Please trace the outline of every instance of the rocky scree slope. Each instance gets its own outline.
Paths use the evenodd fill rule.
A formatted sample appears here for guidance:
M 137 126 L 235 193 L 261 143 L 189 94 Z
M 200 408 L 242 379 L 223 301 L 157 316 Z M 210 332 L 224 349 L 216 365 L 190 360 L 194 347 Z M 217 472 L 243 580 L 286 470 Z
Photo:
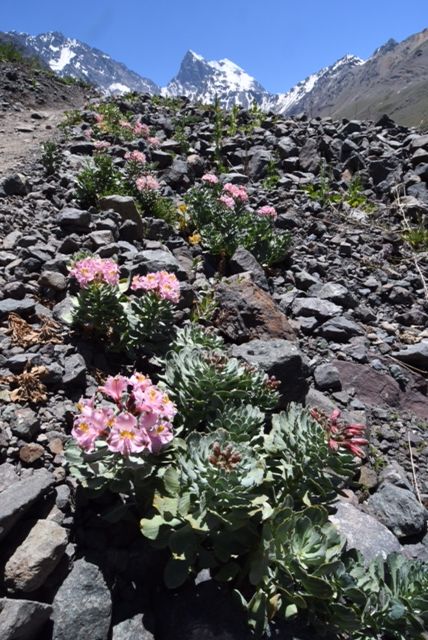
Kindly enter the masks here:
M 425 224 L 428 211 L 428 138 L 384 118 L 378 122 L 256 116 L 240 110 L 234 135 L 216 136 L 216 110 L 182 101 L 141 97 L 130 102 L 115 100 L 121 111 L 139 114 L 162 141 L 157 150 L 140 141 L 115 143 L 108 151 L 119 163 L 126 151 L 140 149 L 155 163 L 164 195 L 181 203 L 183 194 L 207 171 L 215 172 L 221 160 L 224 181 L 246 185 L 253 207 L 272 203 L 278 211 L 277 227 L 291 231 L 293 243 L 287 262 L 266 272 L 245 249 L 238 249 L 223 276 L 216 271 L 217 264 L 168 224 L 152 218 L 143 219 L 144 233 L 120 215 L 120 199 L 110 198 L 111 210 L 82 209 L 75 198 L 76 175 L 96 148 L 84 135 L 94 118 L 91 104 L 82 111 L 82 123 L 71 127 L 60 141 L 62 160 L 55 176 L 45 177 L 41 162 L 30 162 L 2 176 L 0 190 L 0 339 L 1 413 L 0 434 L 1 638 L 66 639 L 71 638 L 180 640 L 250 638 L 226 587 L 220 589 L 205 575 L 172 595 L 162 585 L 163 556 L 147 545 L 134 522 L 108 522 L 105 517 L 117 503 L 110 496 L 89 503 L 65 468 L 63 451 L 77 399 L 95 389 L 100 379 L 119 371 L 121 362 L 60 322 L 68 297 L 67 265 L 73 253 L 84 248 L 118 260 L 123 273 L 148 272 L 162 267 L 177 272 L 183 288 L 182 320 L 187 319 L 200 290 L 211 289 L 217 303 L 210 321 L 226 339 L 232 352 L 280 379 L 283 405 L 291 398 L 329 412 L 338 406 L 348 418 L 367 423 L 370 445 L 359 475 L 359 487 L 340 502 L 334 521 L 351 546 L 358 546 L 367 557 L 398 549 L 408 556 L 428 560 L 428 539 L 426 531 L 428 487 L 427 398 L 428 348 L 427 249 L 416 254 L 403 235 L 407 228 Z M 272 628 L 273 638 L 315 638 L 314 632 L 287 626 Z M 356 173 L 360 179 L 358 207 L 350 197 L 349 182 Z M 28 401 L 12 392 L 31 383 Z M 342 194 L 340 203 L 331 193 Z

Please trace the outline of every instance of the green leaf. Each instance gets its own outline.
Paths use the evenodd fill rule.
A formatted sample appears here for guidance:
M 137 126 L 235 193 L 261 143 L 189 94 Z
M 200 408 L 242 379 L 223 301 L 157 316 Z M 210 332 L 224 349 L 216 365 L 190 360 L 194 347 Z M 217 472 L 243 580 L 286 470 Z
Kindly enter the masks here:
M 174 589 L 180 587 L 187 580 L 190 573 L 190 566 L 186 560 L 171 558 L 168 562 L 165 568 L 164 573 L 164 577 L 165 583 L 168 588 Z
M 295 616 L 298 612 L 298 609 L 296 605 L 294 604 L 290 604 L 286 606 L 285 611 L 285 618 L 288 619 Z
M 156 540 L 159 534 L 159 530 L 162 525 L 165 525 L 165 519 L 160 515 L 156 515 L 149 519 L 144 518 L 140 520 L 140 524 L 141 530 L 144 536 L 151 540 Z
M 170 496 L 178 496 L 180 489 L 180 482 L 178 470 L 173 467 L 169 467 L 166 471 L 163 477 L 164 486 Z

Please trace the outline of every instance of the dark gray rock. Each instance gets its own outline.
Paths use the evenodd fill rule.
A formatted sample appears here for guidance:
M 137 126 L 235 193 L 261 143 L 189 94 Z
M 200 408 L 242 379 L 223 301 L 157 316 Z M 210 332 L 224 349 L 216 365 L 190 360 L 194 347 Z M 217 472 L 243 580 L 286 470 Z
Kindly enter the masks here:
M 57 221 L 60 226 L 65 232 L 76 233 L 84 233 L 88 231 L 91 220 L 91 217 L 88 211 L 72 208 L 66 208 L 58 213 Z
M 421 342 L 408 346 L 394 354 L 394 357 L 403 362 L 407 363 L 420 369 L 428 370 L 428 340 L 422 340 Z
M 285 136 L 280 139 L 277 147 L 280 158 L 283 159 L 298 155 L 298 148 L 296 143 L 291 137 Z
M 5 178 L 2 183 L 3 190 L 6 195 L 24 196 L 30 192 L 31 188 L 26 177 L 21 174 L 17 173 L 16 174 L 10 175 Z
M 305 377 L 305 367 L 302 354 L 296 345 L 287 340 L 280 339 L 264 340 L 256 339 L 238 346 L 232 346 L 232 355 L 243 359 L 250 364 L 258 366 L 270 376 L 274 376 L 281 384 L 280 391 L 283 401 L 300 400 L 305 396 L 307 388 Z
M 12 312 L 22 316 L 27 317 L 34 312 L 36 303 L 34 299 L 27 297 L 21 300 L 18 300 L 10 298 L 6 298 L 0 301 L 0 319 L 2 319 L 7 315 Z
M 363 331 L 359 325 L 352 321 L 346 318 L 341 316 L 332 319 L 324 323 L 319 330 L 319 334 L 326 339 L 337 342 L 347 342 L 351 337 L 363 334 Z
M 314 372 L 314 378 L 316 386 L 319 390 L 324 391 L 324 390 L 337 391 L 341 389 L 341 384 L 339 370 L 338 372 L 337 368 L 330 364 L 323 364 L 318 366 L 317 366 Z
M 239 246 L 229 261 L 229 267 L 232 274 L 236 274 L 245 272 L 249 272 L 254 282 L 260 287 L 265 290 L 269 289 L 268 282 L 264 270 L 253 255 L 243 247 Z
M 52 289 L 55 291 L 64 291 L 67 287 L 67 278 L 61 273 L 57 271 L 42 271 L 39 282 L 40 286 Z
M 34 503 L 46 493 L 54 485 L 54 477 L 45 469 L 35 470 L 31 476 L 17 482 L 0 494 L 0 539 L 4 537 L 16 523 Z
M 23 407 L 16 410 L 13 422 L 11 422 L 11 428 L 13 433 L 19 437 L 28 440 L 36 436 L 40 429 L 40 420 L 36 413 L 31 409 L 27 407 Z
M 305 143 L 301 150 L 299 154 L 299 161 L 301 169 L 304 171 L 315 173 L 317 172 L 320 164 L 321 158 L 318 151 L 318 143 L 317 139 L 313 138 L 309 138 Z
M 355 299 L 346 287 L 340 284 L 332 282 L 327 282 L 317 291 L 317 295 L 319 298 L 328 300 L 332 302 L 345 308 L 354 307 L 357 303 Z
M 397 539 L 388 529 L 375 518 L 370 515 L 363 512 L 351 504 L 344 502 L 339 502 L 337 511 L 334 515 L 330 516 L 330 521 L 336 526 L 338 530 L 346 539 L 348 548 L 354 548 L 360 551 L 367 563 L 379 556 L 386 558 L 389 553 L 401 551 L 401 546 Z
M 395 460 L 393 460 L 379 473 L 379 481 L 382 482 L 393 484 L 399 487 L 412 491 L 412 487 L 410 483 L 407 478 L 406 473 L 402 466 Z
M 154 635 L 144 627 L 143 618 L 143 614 L 137 614 L 131 618 L 123 621 L 113 626 L 112 633 L 112 640 L 154 640 Z
M 297 298 L 292 305 L 292 311 L 294 316 L 313 317 L 323 321 L 329 319 L 342 312 L 342 307 L 339 306 L 331 302 L 312 297 L 308 297 L 306 298 Z
M 53 602 L 53 629 L 52 640 L 107 640 L 109 634 L 112 606 L 111 595 L 100 569 L 95 565 L 87 562 L 84 558 L 76 561 L 72 570 L 57 592 Z
M 68 540 L 67 532 L 58 524 L 50 520 L 38 520 L 24 541 L 15 551 L 6 564 L 4 574 L 5 582 L 9 590 L 13 592 L 32 592 L 44 584 L 47 578 L 59 563 L 65 551 Z
M 425 529 L 427 517 L 427 511 L 417 500 L 415 496 L 412 492 L 392 484 L 384 483 L 379 488 L 368 500 L 368 505 L 370 509 L 378 519 L 400 539 L 410 536 L 422 533 Z
M 79 354 L 72 354 L 64 359 L 64 363 L 63 364 L 65 372 L 63 376 L 63 382 L 64 386 L 78 385 L 82 385 L 85 383 L 86 375 L 86 364 L 84 358 Z
M 124 221 L 131 221 L 136 224 L 135 231 L 136 235 L 131 239 L 141 239 L 143 236 L 143 225 L 141 216 L 133 198 L 128 196 L 114 195 L 100 197 L 99 204 L 100 209 L 104 211 L 112 210 L 119 214 L 123 222 Z
M 273 159 L 271 152 L 265 149 L 257 149 L 253 154 L 248 165 L 248 172 L 250 177 L 255 180 L 259 180 L 265 177 L 266 175 L 269 164 Z
M 141 252 L 138 256 L 138 266 L 143 268 L 144 272 L 145 273 L 166 270 L 164 271 L 172 272 L 176 274 L 183 273 L 177 260 L 171 252 L 160 249 L 150 249 Z
M 35 638 L 43 624 L 48 620 L 52 610 L 50 605 L 38 602 L 34 602 L 29 600 L 21 600 L 2 598 L 0 600 L 0 636 L 1 640 L 32 640 Z

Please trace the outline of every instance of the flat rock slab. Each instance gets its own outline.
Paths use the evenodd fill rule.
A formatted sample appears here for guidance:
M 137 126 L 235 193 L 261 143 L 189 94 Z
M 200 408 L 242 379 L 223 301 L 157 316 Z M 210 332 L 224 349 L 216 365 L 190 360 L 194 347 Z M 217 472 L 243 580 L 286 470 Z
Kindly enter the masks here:
M 40 628 L 48 619 L 52 610 L 51 606 L 43 603 L 26 600 L 19 600 L 4 598 L 0 598 L 0 636 L 1 640 L 31 640 L 35 638 Z
M 394 408 L 404 411 L 409 411 L 421 418 L 428 419 L 428 400 L 427 396 L 408 385 L 407 391 L 402 391 L 398 383 L 390 375 L 376 371 L 369 365 L 354 363 L 338 360 L 332 362 L 339 372 L 342 388 L 345 392 L 348 388 L 354 388 L 356 397 L 368 407 L 379 407 Z M 412 374 L 405 374 L 412 378 Z
M 296 337 L 293 329 L 288 321 L 286 316 L 276 304 L 268 293 L 256 285 L 249 277 L 241 276 L 235 276 L 217 286 L 215 296 L 218 303 L 218 308 L 214 318 L 214 322 L 224 336 L 233 341 L 239 343 L 245 342 L 257 338 L 280 338 L 295 341 Z
M 336 513 L 330 516 L 330 521 L 335 525 L 338 530 L 346 539 L 348 548 L 354 548 L 361 552 L 367 562 L 369 562 L 378 556 L 385 558 L 392 552 L 400 552 L 401 546 L 396 538 L 389 529 L 372 516 L 363 512 L 355 507 L 350 503 L 340 502 Z
M 12 486 L 0 493 L 0 539 L 4 537 L 29 508 L 51 488 L 54 483 L 54 478 L 48 471 L 44 469 L 34 471 L 33 475 L 18 482 L 14 482 Z
M 72 570 L 58 591 L 53 602 L 53 619 L 54 623 L 52 640 L 107 640 L 109 634 L 112 606 L 111 594 L 106 584 L 102 573 L 99 568 L 83 559 L 76 561 Z
M 68 538 L 67 531 L 54 521 L 46 520 L 39 520 L 31 530 L 24 542 L 18 547 L 6 565 L 4 575 L 9 590 L 16 592 L 31 592 L 43 585 L 46 579 L 59 563 L 66 549 Z

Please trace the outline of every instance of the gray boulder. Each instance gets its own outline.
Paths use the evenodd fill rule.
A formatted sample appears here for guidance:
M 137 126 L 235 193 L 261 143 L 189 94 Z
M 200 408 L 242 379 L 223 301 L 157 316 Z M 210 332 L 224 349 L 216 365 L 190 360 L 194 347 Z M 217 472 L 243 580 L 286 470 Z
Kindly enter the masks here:
M 45 494 L 54 485 L 54 477 L 45 469 L 35 470 L 32 475 L 18 482 L 14 482 L 11 486 L 0 494 L 0 539 L 3 538 L 33 504 Z
M 112 606 L 111 595 L 100 569 L 95 565 L 88 562 L 83 558 L 75 562 L 73 569 L 59 589 L 53 602 L 53 629 L 52 640 L 107 640 L 109 634 Z
M 4 576 L 7 587 L 14 592 L 30 592 L 39 588 L 58 564 L 64 554 L 68 540 L 67 531 L 55 522 L 50 520 L 39 520 L 31 530 L 24 542 L 18 547 L 5 566 Z
M 409 536 L 416 535 L 422 533 L 425 529 L 427 517 L 427 511 L 417 500 L 415 496 L 411 491 L 389 483 L 384 483 L 380 487 L 368 500 L 368 505 L 373 514 L 400 539 Z
M 1 640 L 31 640 L 36 637 L 41 627 L 48 619 L 52 610 L 51 606 L 43 603 L 26 600 L 19 600 L 4 598 L 0 598 L 0 636 Z
M 337 510 L 335 514 L 330 516 L 330 520 L 336 527 L 341 535 L 346 538 L 348 548 L 354 548 L 361 552 L 367 562 L 369 562 L 379 556 L 386 558 L 388 554 L 401 550 L 401 546 L 396 538 L 388 529 L 375 518 L 370 515 L 365 513 L 349 503 L 343 502 L 339 502 Z
M 136 224 L 135 231 L 136 234 L 135 239 L 141 239 L 143 236 L 143 221 L 133 198 L 128 196 L 114 195 L 102 197 L 99 201 L 99 205 L 100 209 L 105 211 L 109 210 L 113 210 L 121 216 L 122 221 L 129 220 Z

